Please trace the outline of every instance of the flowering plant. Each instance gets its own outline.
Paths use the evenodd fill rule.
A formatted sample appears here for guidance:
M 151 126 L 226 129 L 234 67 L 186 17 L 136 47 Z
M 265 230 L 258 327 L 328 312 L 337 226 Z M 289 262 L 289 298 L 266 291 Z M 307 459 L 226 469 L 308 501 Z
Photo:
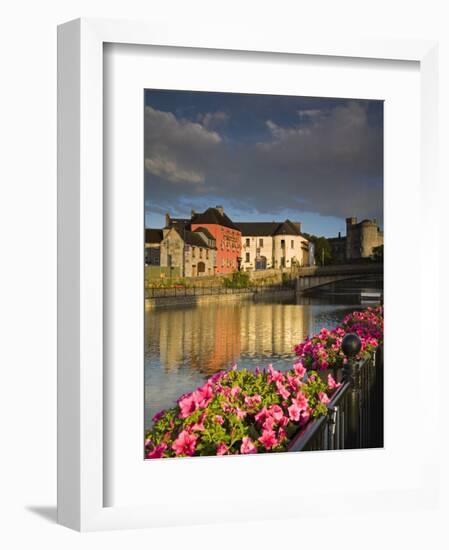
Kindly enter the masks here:
M 348 332 L 356 333 L 362 342 L 361 350 L 354 360 L 363 360 L 369 358 L 383 341 L 383 305 L 375 308 L 368 308 L 362 311 L 355 311 L 345 317 L 341 325 L 333 330 L 323 329 L 317 334 L 312 337 L 308 337 L 294 348 L 296 353 L 304 366 L 308 369 L 322 370 L 341 367 L 346 363 L 347 359 L 341 348 L 342 339 Z
M 295 347 L 298 359 L 291 370 L 284 372 L 276 370 L 270 365 L 267 369 L 251 371 L 234 369 L 217 373 L 211 377 L 199 388 L 178 398 L 176 406 L 160 412 L 153 417 L 154 426 L 146 432 L 145 447 L 145 457 L 149 459 L 180 456 L 199 456 L 245 454 L 286 451 L 292 438 L 313 419 L 327 414 L 327 404 L 340 385 L 330 373 L 326 378 L 317 374 L 318 370 L 343 366 L 346 358 L 341 350 L 341 342 L 347 332 L 356 332 L 363 343 L 357 360 L 367 359 L 383 341 L 383 307 L 354 312 L 344 318 L 342 325 L 331 331 L 323 329 L 316 335 Z
M 176 406 L 155 414 L 153 428 L 146 433 L 145 456 L 150 459 L 163 457 L 213 455 L 247 454 L 274 451 L 286 451 L 291 438 L 312 419 L 327 414 L 327 402 L 339 386 L 329 374 L 326 384 L 315 372 L 308 372 L 299 361 L 287 372 L 283 373 L 270 366 L 262 371 L 233 370 L 218 373 L 208 379 L 204 385 L 178 399 Z

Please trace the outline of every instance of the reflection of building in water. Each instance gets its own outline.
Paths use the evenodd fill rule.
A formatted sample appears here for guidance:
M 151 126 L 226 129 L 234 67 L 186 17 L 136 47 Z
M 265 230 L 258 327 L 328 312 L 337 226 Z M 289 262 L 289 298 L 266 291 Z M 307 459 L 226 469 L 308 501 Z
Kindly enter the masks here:
M 175 371 L 182 367 L 209 375 L 219 370 L 229 368 L 243 356 L 266 356 L 268 365 L 272 356 L 290 356 L 294 345 L 303 340 L 310 331 L 310 308 L 287 304 L 263 304 L 246 303 L 244 304 L 213 304 L 183 309 L 171 309 L 153 311 L 146 324 L 146 340 L 149 353 L 159 355 L 161 365 L 165 371 Z M 267 367 L 262 360 L 261 367 Z
M 272 355 L 290 355 L 294 345 L 303 340 L 309 331 L 310 321 L 310 314 L 309 309 L 294 305 L 278 304 L 258 304 L 245 308 L 241 317 L 241 344 L 242 352 L 251 355 L 264 355 L 268 357 Z
M 234 360 L 240 356 L 240 311 L 238 307 L 215 305 L 210 306 L 179 310 L 171 309 L 157 311 L 152 317 L 153 321 L 147 325 L 147 342 L 152 341 L 159 342 L 161 363 L 165 370 L 173 370 L 186 363 L 192 369 L 209 374 L 225 368 L 231 367 Z

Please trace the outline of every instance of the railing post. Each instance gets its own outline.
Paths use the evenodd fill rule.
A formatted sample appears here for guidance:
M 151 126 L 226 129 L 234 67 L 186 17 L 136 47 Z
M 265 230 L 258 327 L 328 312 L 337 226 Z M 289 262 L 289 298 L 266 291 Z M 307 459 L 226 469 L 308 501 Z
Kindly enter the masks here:
M 343 339 L 342 344 L 342 349 L 347 358 L 343 371 L 343 378 L 345 382 L 349 382 L 351 386 L 349 390 L 349 408 L 347 421 L 348 423 L 348 439 L 345 443 L 345 448 L 361 448 L 361 410 L 362 402 L 360 376 L 360 365 L 355 359 L 361 348 L 361 341 L 357 334 L 351 333 L 347 333 Z

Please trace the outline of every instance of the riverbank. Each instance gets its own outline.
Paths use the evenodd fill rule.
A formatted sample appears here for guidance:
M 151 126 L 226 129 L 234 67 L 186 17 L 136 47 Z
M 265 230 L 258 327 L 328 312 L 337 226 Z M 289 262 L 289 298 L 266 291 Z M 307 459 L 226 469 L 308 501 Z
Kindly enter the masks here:
M 164 307 L 186 306 L 212 304 L 217 303 L 233 303 L 282 299 L 293 299 L 295 296 L 295 289 L 286 287 L 287 288 L 266 289 L 256 288 L 240 289 L 202 289 L 203 292 L 198 292 L 198 289 L 181 289 L 176 292 L 161 292 L 157 295 L 145 298 L 145 309 L 150 309 Z M 203 291 L 208 290 L 208 293 Z

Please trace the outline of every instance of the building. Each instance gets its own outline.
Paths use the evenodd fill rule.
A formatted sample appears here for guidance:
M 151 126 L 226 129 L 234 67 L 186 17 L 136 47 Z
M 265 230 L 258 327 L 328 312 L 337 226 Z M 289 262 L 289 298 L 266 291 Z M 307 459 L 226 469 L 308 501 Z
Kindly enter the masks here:
M 216 263 L 216 243 L 212 234 L 206 229 L 201 227 L 197 228 L 193 231 L 180 226 L 174 226 L 163 229 L 163 238 L 161 242 L 160 255 L 160 263 L 161 267 L 175 270 L 179 272 L 182 277 L 186 277 L 209 276 L 214 275 Z
M 337 237 L 327 239 L 330 245 L 331 249 L 332 259 L 333 263 L 344 263 L 346 260 L 346 237 L 341 236 L 341 233 L 339 232 Z
M 239 269 L 241 258 L 241 234 L 239 229 L 225 213 L 222 206 L 218 206 L 206 209 L 203 213 L 198 213 L 193 210 L 190 219 L 184 218 L 172 218 L 166 213 L 166 227 L 176 227 L 180 232 L 189 230 L 193 232 L 198 230 L 202 231 L 206 230 L 215 241 L 216 255 L 215 273 L 220 274 L 231 273 Z
M 383 233 L 380 229 L 375 219 L 365 219 L 358 223 L 355 217 L 346 218 L 346 257 L 347 261 L 369 258 L 373 255 L 373 248 L 384 244 Z
M 160 266 L 160 248 L 161 242 L 163 238 L 163 230 L 159 229 L 155 229 L 147 228 L 145 231 L 145 264 L 149 266 Z
M 289 269 L 295 266 L 310 265 L 310 255 L 309 242 L 301 233 L 301 223 L 286 220 L 282 222 L 243 222 L 235 223 L 242 233 L 242 269 L 246 271 L 274 268 Z
M 380 229 L 375 219 L 365 219 L 358 223 L 356 217 L 350 217 L 346 219 L 346 237 L 342 237 L 339 233 L 338 237 L 328 239 L 332 251 L 333 261 L 337 263 L 356 261 L 372 258 L 374 249 L 379 246 L 383 245 L 384 240 L 383 233 Z

